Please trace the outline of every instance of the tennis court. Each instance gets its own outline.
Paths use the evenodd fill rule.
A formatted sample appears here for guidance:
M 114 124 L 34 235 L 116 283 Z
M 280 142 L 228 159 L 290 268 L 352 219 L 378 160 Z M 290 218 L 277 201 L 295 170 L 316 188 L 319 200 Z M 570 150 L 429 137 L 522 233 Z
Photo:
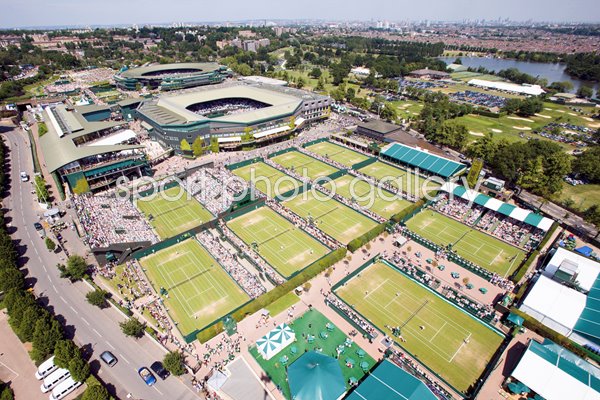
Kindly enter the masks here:
M 326 176 L 338 171 L 335 167 L 320 161 L 305 154 L 296 151 L 292 151 L 273 157 L 271 160 L 289 169 L 302 176 L 308 177 L 309 179 L 314 180 L 321 177 Z
M 437 294 L 415 282 L 391 266 L 380 262 L 369 266 L 335 291 L 337 295 L 425 364 L 457 389 L 464 392 L 476 381 L 502 341 L 501 335 L 445 300 Z M 399 328 L 400 336 L 395 337 L 392 328 Z
M 369 209 L 381 217 L 388 219 L 395 214 L 408 207 L 413 203 L 398 197 L 394 194 L 383 189 L 375 187 L 368 182 L 350 175 L 344 175 L 325 185 L 330 191 L 334 186 L 336 193 L 350 200 L 354 200 L 359 204 Z
M 306 150 L 320 155 L 349 167 L 360 162 L 367 160 L 369 158 L 362 154 L 347 148 L 327 141 L 323 141 L 313 145 L 306 147 Z
M 179 234 L 213 219 L 214 217 L 208 210 L 180 186 L 178 186 L 162 191 L 155 196 L 137 199 L 137 208 L 144 214 L 156 231 L 161 239 L 165 239 Z
M 405 223 L 409 229 L 423 237 L 430 240 L 439 245 L 445 246 L 452 243 L 452 248 L 462 257 L 490 271 L 505 277 L 510 275 L 521 263 L 525 256 L 523 251 L 511 245 L 482 232 L 471 228 L 453 219 L 431 210 L 423 210 Z
M 168 296 L 162 297 L 171 316 L 176 321 L 181 334 L 186 335 L 202 328 L 225 315 L 249 300 L 249 296 L 241 289 L 211 255 L 194 239 L 189 239 L 139 260 L 156 292 L 160 293 L 162 288 L 166 289 Z
M 302 185 L 298 180 L 284 173 L 261 161 L 233 170 L 232 172 L 248 182 L 252 181 L 256 188 L 270 198 L 276 197 Z
M 331 198 L 325 198 L 325 195 L 318 191 L 317 198 L 311 189 L 283 203 L 287 207 L 304 219 L 312 219 L 318 227 L 320 229 L 342 243 L 346 245 L 352 240 L 362 235 L 375 227 L 378 223 L 364 215 Z
M 288 277 L 294 273 L 306 267 L 326 254 L 330 251 L 327 247 L 299 228 L 270 208 L 265 206 L 245 214 L 227 222 L 227 226 L 248 245 L 252 247 L 254 242 L 259 254 L 284 277 Z
M 439 188 L 439 184 L 432 182 L 428 184 L 426 188 L 423 188 L 425 179 L 415 174 L 380 161 L 377 161 L 358 170 L 359 172 L 372 177 L 380 181 L 388 182 L 395 187 L 410 195 L 418 197 L 422 197 L 423 193 L 434 189 Z

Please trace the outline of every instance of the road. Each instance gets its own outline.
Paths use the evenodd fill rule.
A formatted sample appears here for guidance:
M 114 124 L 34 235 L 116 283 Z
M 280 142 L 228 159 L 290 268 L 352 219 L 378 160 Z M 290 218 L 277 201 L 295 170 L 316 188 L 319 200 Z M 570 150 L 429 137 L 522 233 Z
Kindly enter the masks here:
M 125 320 L 124 316 L 111 307 L 102 311 L 86 302 L 85 295 L 90 289 L 87 283 L 79 282 L 72 284 L 67 279 L 61 279 L 56 264 L 64 262 L 62 253 L 56 254 L 49 252 L 33 226 L 43 213 L 31 194 L 31 183 L 21 183 L 19 176 L 20 171 L 25 171 L 33 178 L 31 154 L 27 136 L 21 129 L 15 128 L 4 133 L 9 151 L 11 185 L 10 196 L 6 198 L 4 206 L 8 211 L 13 237 L 18 243 L 20 254 L 26 262 L 27 280 L 34 280 L 34 291 L 38 296 L 47 298 L 49 306 L 53 308 L 55 314 L 63 317 L 68 332 L 74 331 L 74 340 L 92 355 L 91 361 L 93 371 L 100 369 L 98 375 L 119 398 L 125 399 L 129 393 L 136 399 L 156 399 L 189 400 L 199 398 L 190 386 L 174 377 L 170 377 L 152 387 L 146 386 L 137 373 L 138 368 L 149 365 L 156 360 L 162 360 L 165 353 L 161 347 L 146 336 L 138 340 L 125 337 L 121 331 L 118 322 Z M 98 361 L 99 353 L 109 349 L 120 361 L 111 368 Z M 7 124 L 3 123 L 0 129 L 7 131 Z

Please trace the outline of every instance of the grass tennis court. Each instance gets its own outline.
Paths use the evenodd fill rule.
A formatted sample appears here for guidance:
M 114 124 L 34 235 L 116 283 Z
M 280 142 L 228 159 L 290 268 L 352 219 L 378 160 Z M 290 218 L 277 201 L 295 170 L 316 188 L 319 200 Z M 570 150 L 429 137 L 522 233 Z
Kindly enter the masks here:
M 288 277 L 297 271 L 301 270 L 328 253 L 329 249 L 304 231 L 296 226 L 269 207 L 262 207 L 227 222 L 227 226 L 248 245 L 257 244 L 259 254 L 284 277 Z
M 523 251 L 491 236 L 467 226 L 453 219 L 431 210 L 423 210 L 405 223 L 409 229 L 423 237 L 443 246 L 453 243 L 453 249 L 462 257 L 490 271 L 505 277 L 511 274 L 521 263 L 525 255 Z
M 256 188 L 267 195 L 269 198 L 273 198 L 278 195 L 282 194 L 302 185 L 298 180 L 284 173 L 261 161 L 231 171 L 236 175 L 249 182 L 250 182 L 253 177 L 253 182 Z
M 408 207 L 412 204 L 408 201 L 397 197 L 394 194 L 372 185 L 368 182 L 350 175 L 344 175 L 325 185 L 329 189 L 335 186 L 336 193 L 348 199 L 355 200 L 359 204 L 366 207 L 381 217 L 388 219 L 393 215 Z
M 422 186 L 426 180 L 417 175 L 402 169 L 380 161 L 377 161 L 360 169 L 359 172 L 372 177 L 378 180 L 383 180 L 390 181 L 390 184 L 408 194 L 418 197 L 422 197 L 423 193 Z M 432 190 L 439 187 L 440 184 L 430 183 L 427 187 L 425 191 Z
M 214 218 L 212 214 L 201 204 L 193 197 L 188 198 L 189 194 L 180 185 L 161 192 L 151 198 L 139 198 L 137 201 L 137 206 L 144 215 L 150 220 L 150 224 L 154 227 L 161 239 L 165 239 L 186 231 Z M 182 191 L 181 197 L 177 195 Z
M 318 227 L 323 231 L 342 243 L 346 245 L 353 239 L 362 235 L 376 226 L 377 222 L 333 199 L 327 198 L 320 192 L 317 194 L 324 198 L 315 197 L 314 191 L 310 190 L 299 195 L 283 203 L 287 207 L 300 216 L 305 219 L 312 217 Z
M 319 143 L 306 147 L 307 150 L 320 155 L 349 167 L 357 163 L 367 160 L 369 158 L 362 154 L 347 148 L 327 141 L 324 141 Z
M 144 258 L 139 261 L 156 290 L 159 294 L 162 287 L 168 291 L 168 298 L 162 296 L 172 318 L 178 323 L 178 328 L 184 336 L 204 327 L 235 309 L 249 300 L 249 296 L 241 289 L 211 255 L 195 239 L 189 239 Z
M 338 171 L 336 168 L 300 152 L 296 151 L 293 151 L 273 157 L 272 160 L 286 168 L 290 169 L 300 175 L 305 176 L 313 180 L 321 177 L 326 176 Z
M 446 301 L 440 296 L 410 279 L 397 270 L 383 263 L 375 263 L 359 273 L 336 291 L 337 295 L 392 338 L 391 327 L 399 327 L 401 335 L 406 341 L 395 338 L 402 346 L 457 389 L 464 392 L 476 381 L 502 341 L 502 337 L 490 328 Z

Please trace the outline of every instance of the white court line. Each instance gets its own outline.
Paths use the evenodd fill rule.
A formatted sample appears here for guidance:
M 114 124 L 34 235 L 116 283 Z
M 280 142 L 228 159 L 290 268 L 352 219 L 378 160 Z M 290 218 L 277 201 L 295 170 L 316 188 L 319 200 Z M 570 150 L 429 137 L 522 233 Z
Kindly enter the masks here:
M 14 380 L 15 379 L 19 377 L 19 374 L 7 365 L 4 363 L 0 361 L 0 365 L 1 364 L 6 368 L 11 371 L 11 373 L 15 375 L 15 376 Z
M 470 339 L 471 335 L 471 332 L 464 341 L 463 339 L 463 341 L 452 357 L 449 361 L 450 362 L 452 362 L 455 357 L 462 348 L 462 347 L 466 345 L 466 341 Z
M 364 297 L 366 299 L 373 293 L 377 291 L 380 287 L 389 281 L 389 278 L 382 282 L 370 292 Z
M 432 342 L 435 338 L 442 330 L 446 325 L 447 323 L 448 322 L 444 321 L 444 325 L 442 325 L 442 327 L 431 337 L 429 341 Z

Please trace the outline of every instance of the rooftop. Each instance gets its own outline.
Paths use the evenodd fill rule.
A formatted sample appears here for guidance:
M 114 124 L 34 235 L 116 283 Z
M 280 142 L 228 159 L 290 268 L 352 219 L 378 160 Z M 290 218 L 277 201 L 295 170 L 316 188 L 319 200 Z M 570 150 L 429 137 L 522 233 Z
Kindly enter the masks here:
M 358 123 L 358 127 L 362 127 L 374 131 L 383 135 L 385 135 L 401 129 L 401 127 L 397 125 L 381 120 L 376 119 L 372 119 L 365 122 Z
M 457 175 L 466 170 L 466 166 L 463 164 L 438 155 L 432 154 L 427 151 L 418 148 L 414 148 L 398 143 L 392 143 L 381 149 L 381 154 L 392 159 L 404 164 L 447 178 Z
M 188 75 L 202 73 L 210 73 L 220 68 L 220 65 L 216 63 L 173 63 L 169 64 L 157 64 L 127 69 L 116 74 L 124 78 L 135 79 L 143 79 L 155 77 L 157 79 L 175 73 L 182 75 Z M 176 71 L 187 71 L 180 73 Z

